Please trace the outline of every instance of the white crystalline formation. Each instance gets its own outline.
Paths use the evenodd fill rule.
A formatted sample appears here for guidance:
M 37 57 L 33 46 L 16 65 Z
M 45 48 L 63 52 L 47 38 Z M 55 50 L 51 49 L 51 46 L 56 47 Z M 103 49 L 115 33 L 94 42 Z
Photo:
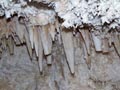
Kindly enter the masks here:
M 46 3 L 50 3 L 50 1 L 52 6 L 53 4 L 55 12 L 57 12 L 59 17 L 60 17 L 65 21 L 62 24 L 63 26 L 68 27 L 73 27 L 77 25 L 77 26 L 81 26 L 81 27 L 85 24 L 89 25 L 87 26 L 91 26 L 95 27 L 95 28 L 100 26 L 100 27 L 104 25 L 105 24 L 109 24 L 110 26 L 109 25 L 110 30 L 112 27 L 113 29 L 117 27 L 118 28 L 119 28 L 120 20 L 120 0 L 34 0 L 39 2 L 44 1 Z
M 20 16 L 24 17 L 29 18 L 30 22 L 30 24 L 35 25 L 45 25 L 49 23 L 53 23 L 55 19 L 55 12 L 53 10 L 49 10 L 37 9 L 37 8 L 33 6 L 29 6 L 27 3 L 32 1 L 30 0 L 16 0 L 18 1 L 12 0 L 0 0 L 0 16 L 5 16 L 6 19 L 10 18 L 15 14 L 17 14 L 19 18 Z
M 1 17 L 3 15 L 3 11 L 1 10 L 5 10 L 4 11 L 6 18 L 9 18 L 15 13 L 19 14 L 17 15 L 25 14 L 29 16 L 30 14 L 34 16 L 38 14 L 38 12 L 41 12 L 40 9 L 38 9 L 34 7 L 27 6 L 27 3 L 33 1 L 41 2 L 49 5 L 47 6 L 51 6 L 50 5 L 54 7 L 54 11 L 59 14 L 57 15 L 65 21 L 61 24 L 67 28 L 70 27 L 80 26 L 83 27 L 85 23 L 86 24 L 89 26 L 97 27 L 102 26 L 105 24 L 109 24 L 109 28 L 119 28 L 120 20 L 120 0 L 18 0 L 18 2 L 17 3 L 12 0 L 0 0 L 1 9 L 0 12 Z M 55 13 L 49 13 L 48 17 L 46 14 L 43 14 L 39 17 L 44 17 L 41 19 L 45 19 L 46 21 L 43 20 L 43 24 L 47 23 L 47 21 L 53 20 L 55 20 L 50 18 L 51 16 L 55 16 Z M 22 7 L 25 6 L 24 8 Z

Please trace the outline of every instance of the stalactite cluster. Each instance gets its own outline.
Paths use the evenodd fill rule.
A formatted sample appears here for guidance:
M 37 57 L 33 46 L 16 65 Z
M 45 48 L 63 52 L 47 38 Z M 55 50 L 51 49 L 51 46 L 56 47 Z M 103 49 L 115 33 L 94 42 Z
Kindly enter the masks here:
M 69 69 L 70 67 L 70 71 L 73 75 L 75 73 L 74 66 L 75 52 L 75 48 L 76 44 L 75 41 L 75 37 L 77 37 L 82 42 L 83 46 L 84 57 L 88 66 L 88 68 L 90 68 L 91 62 L 91 57 L 90 59 L 91 53 L 91 48 L 95 48 L 96 52 L 99 53 L 108 54 L 109 56 L 110 48 L 113 47 L 114 47 L 119 57 L 120 55 L 120 33 L 116 30 L 104 30 L 106 31 L 100 30 L 101 31 L 91 29 L 87 27 L 81 28 L 77 27 L 76 29 L 72 28 L 66 29 L 68 28 L 62 27 L 62 26 L 58 19 L 56 18 L 53 23 L 45 23 L 43 21 L 41 25 L 41 21 L 40 23 L 39 18 L 35 18 L 35 17 L 29 20 L 25 20 L 27 19 L 23 17 L 17 18 L 19 17 L 15 16 L 13 18 L 6 20 L 5 18 L 1 18 L 0 21 L 0 39 L 1 43 L 0 52 L 2 55 L 2 51 L 7 49 L 7 46 L 11 55 L 14 54 L 14 45 L 19 46 L 23 45 L 24 44 L 26 45 L 30 58 L 32 61 L 33 53 L 35 53 L 38 60 L 40 71 L 41 73 L 43 71 L 42 62 L 43 62 L 43 58 L 46 57 L 47 63 L 49 66 L 50 64 L 51 66 L 53 57 L 52 56 L 52 51 L 53 43 L 57 40 L 61 46 L 62 45 L 63 45 L 65 54 L 66 55 L 66 59 L 68 63 Z M 32 21 L 32 25 L 31 23 L 30 21 Z
M 120 76 L 119 77 L 120 71 L 120 18 L 120 0 L 0 0 L 0 62 L 0 89 L 9 86 L 16 89 L 23 90 L 48 90 L 46 89 L 55 90 L 97 90 L 103 88 L 106 90 L 119 90 Z M 5 77 L 5 82 L 11 85 L 3 85 Z

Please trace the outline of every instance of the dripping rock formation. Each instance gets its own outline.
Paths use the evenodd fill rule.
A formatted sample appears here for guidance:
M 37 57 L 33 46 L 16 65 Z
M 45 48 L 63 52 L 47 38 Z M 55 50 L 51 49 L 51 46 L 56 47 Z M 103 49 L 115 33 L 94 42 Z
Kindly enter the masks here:
M 120 42 L 119 13 L 119 7 L 120 1 L 114 0 L 113 5 L 111 0 L 73 0 L 17 0 L 19 1 L 11 0 L 1 0 L 0 3 L 0 90 L 120 90 Z M 106 7 L 102 9 L 102 5 L 105 5 L 106 2 Z M 116 8 L 112 7 L 116 6 Z M 109 11 L 114 10 L 111 12 Z M 111 7 L 108 6 L 111 5 Z

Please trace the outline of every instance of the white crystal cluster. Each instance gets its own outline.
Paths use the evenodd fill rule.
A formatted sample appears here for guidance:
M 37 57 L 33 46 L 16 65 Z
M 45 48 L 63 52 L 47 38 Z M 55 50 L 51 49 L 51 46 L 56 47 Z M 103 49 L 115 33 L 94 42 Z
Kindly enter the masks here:
M 69 27 L 74 27 L 78 26 L 83 27 L 85 25 L 92 26 L 97 29 L 101 29 L 102 26 L 107 25 L 109 29 L 113 28 L 120 28 L 119 23 L 120 25 L 120 0 L 17 0 L 16 2 L 11 0 L 0 0 L 1 9 L 0 12 L 1 12 L 0 14 L 2 17 L 4 11 L 6 18 L 8 18 L 15 13 L 19 13 L 17 14 L 20 15 L 24 13 L 28 15 L 29 16 L 30 14 L 35 15 L 40 11 L 37 8 L 28 6 L 27 3 L 28 2 L 35 1 L 40 2 L 53 6 L 56 13 L 58 13 L 58 16 L 62 18 L 65 21 L 61 24 L 64 26 L 68 28 Z M 53 20 L 52 18 L 51 20 Z
M 41 25 L 44 25 L 49 23 L 54 22 L 55 18 L 55 12 L 53 10 L 49 10 L 37 9 L 37 8 L 33 6 L 29 6 L 27 3 L 32 1 L 30 0 L 13 0 L 15 1 L 11 0 L 0 0 L 0 7 L 1 5 L 0 10 L 0 16 L 5 16 L 7 19 L 10 18 L 15 14 L 19 15 L 18 16 L 18 17 L 22 16 L 30 19 L 30 21 L 32 17 L 32 21 L 35 21 L 31 24 L 35 24 L 35 26 L 37 22 L 38 23 L 38 20 L 42 21 L 38 24 Z
M 82 25 L 86 24 L 90 26 L 92 25 L 93 26 L 96 28 L 100 26 L 100 27 L 104 25 L 105 23 L 108 24 L 109 24 L 109 28 L 113 28 L 118 27 L 119 29 L 120 19 L 120 0 L 59 0 L 54 3 L 55 11 L 59 13 L 57 14 L 62 18 L 64 19 L 63 25 L 67 27 L 71 27 L 70 26 L 74 27 L 75 25 L 80 26 L 84 26 Z
M 106 24 L 109 26 L 109 29 L 114 28 L 119 28 L 120 20 L 120 0 L 34 0 L 40 2 L 42 1 L 47 2 L 54 6 L 55 11 L 56 11 L 61 18 L 65 20 L 64 21 L 62 25 L 66 27 L 82 26 L 80 27 L 82 27 L 87 24 L 89 26 L 93 26 L 94 28 L 99 29 Z

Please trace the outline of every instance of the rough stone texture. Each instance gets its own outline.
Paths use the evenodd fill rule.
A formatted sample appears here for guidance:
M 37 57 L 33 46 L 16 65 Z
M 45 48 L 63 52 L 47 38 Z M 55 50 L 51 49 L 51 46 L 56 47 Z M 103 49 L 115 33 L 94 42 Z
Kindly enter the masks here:
M 91 65 L 90 70 L 84 59 L 82 45 L 76 38 L 75 51 L 75 74 L 73 75 L 70 74 L 69 68 L 67 64 L 65 55 L 63 50 L 63 46 L 61 46 L 57 43 L 54 44 L 53 47 L 52 61 L 52 65 L 50 66 L 47 65 L 44 57 L 43 64 L 43 72 L 41 75 L 39 72 L 37 60 L 33 54 L 33 60 L 31 61 L 25 46 L 24 45 L 19 47 L 20 46 L 15 47 L 14 55 L 10 56 L 8 52 L 9 51 L 5 51 L 2 56 L 2 58 L 0 61 L 0 90 L 119 90 L 120 88 L 120 59 L 115 52 L 113 46 L 111 49 L 109 54 L 104 55 L 100 53 L 96 53 L 94 49 L 92 47 L 91 52 Z

